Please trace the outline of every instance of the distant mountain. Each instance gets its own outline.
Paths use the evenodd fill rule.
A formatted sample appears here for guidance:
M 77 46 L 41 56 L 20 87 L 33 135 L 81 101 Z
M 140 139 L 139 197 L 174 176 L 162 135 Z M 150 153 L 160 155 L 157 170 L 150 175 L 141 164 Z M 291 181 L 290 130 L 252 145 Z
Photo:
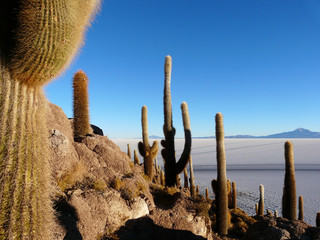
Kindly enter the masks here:
M 298 129 L 291 131 L 274 134 L 263 136 L 242 135 L 226 136 L 224 137 L 227 138 L 320 138 L 320 132 L 313 132 L 307 129 L 302 128 L 298 128 Z M 210 136 L 206 137 L 192 137 L 195 139 L 205 139 L 216 138 L 213 136 Z M 151 136 L 148 138 L 155 139 L 163 139 L 163 137 L 155 136 Z
M 262 138 L 320 138 L 320 132 L 313 132 L 307 129 L 301 128 L 299 128 L 293 131 L 280 133 L 269 135 L 268 135 Z

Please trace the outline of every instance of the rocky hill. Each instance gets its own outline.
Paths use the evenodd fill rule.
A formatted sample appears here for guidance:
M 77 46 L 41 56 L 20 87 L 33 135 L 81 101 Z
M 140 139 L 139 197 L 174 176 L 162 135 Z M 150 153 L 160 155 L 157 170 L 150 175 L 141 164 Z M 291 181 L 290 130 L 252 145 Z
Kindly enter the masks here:
M 215 219 L 214 211 L 215 205 L 211 200 L 206 200 L 202 195 L 191 199 L 189 190 L 185 188 L 165 188 L 158 184 L 149 180 L 143 173 L 143 167 L 139 165 L 134 165 L 127 155 L 117 146 L 105 136 L 93 134 L 74 141 L 73 136 L 72 123 L 58 106 L 49 103 L 48 119 L 50 146 L 50 160 L 52 171 L 54 189 L 52 189 L 56 219 L 56 224 L 52 230 L 52 239 L 61 240 L 122 239 L 221 239 L 214 233 Z M 273 239 L 320 239 L 320 230 L 300 221 L 289 221 L 269 215 L 264 217 L 250 217 L 240 209 L 230 210 L 230 227 L 228 236 L 222 239 Z

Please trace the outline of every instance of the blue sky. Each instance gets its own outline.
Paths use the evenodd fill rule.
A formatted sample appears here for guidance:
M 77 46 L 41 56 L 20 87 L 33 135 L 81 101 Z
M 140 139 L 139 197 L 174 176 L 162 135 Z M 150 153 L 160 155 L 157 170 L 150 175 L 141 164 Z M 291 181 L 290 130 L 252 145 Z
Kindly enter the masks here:
M 72 117 L 72 75 L 81 68 L 89 77 L 90 122 L 100 127 L 109 138 L 132 138 L 141 136 L 141 107 L 146 104 L 148 109 L 149 135 L 163 136 L 163 112 L 164 60 L 166 55 L 171 55 L 173 60 L 171 87 L 173 114 L 173 124 L 177 131 L 177 137 L 183 137 L 183 130 L 180 105 L 184 100 L 188 103 L 193 137 L 212 136 L 215 130 L 214 116 L 218 111 L 224 115 L 225 135 L 247 134 L 254 135 L 263 135 L 292 130 L 301 127 L 320 132 L 320 43 L 320 0 L 244 0 L 240 1 L 232 0 L 104 0 L 101 10 L 87 33 L 85 45 L 67 71 L 45 88 L 48 99 L 62 108 L 68 117 Z

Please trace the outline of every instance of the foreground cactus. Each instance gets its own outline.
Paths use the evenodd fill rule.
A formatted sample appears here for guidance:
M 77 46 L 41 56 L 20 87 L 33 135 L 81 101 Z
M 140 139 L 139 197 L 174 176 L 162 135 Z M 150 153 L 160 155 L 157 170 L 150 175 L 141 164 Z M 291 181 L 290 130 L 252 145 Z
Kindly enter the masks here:
M 181 156 L 178 162 L 176 161 L 174 141 L 175 129 L 172 122 L 172 114 L 171 95 L 170 88 L 171 76 L 172 60 L 170 56 L 166 56 L 165 61 L 165 73 L 164 96 L 164 125 L 163 129 L 165 137 L 165 140 L 162 140 L 161 143 L 164 148 L 161 152 L 164 162 L 166 181 L 166 186 L 174 186 L 177 184 L 176 179 L 176 175 L 180 174 L 184 169 L 188 162 L 191 151 L 191 141 L 192 143 L 191 135 L 191 131 L 190 122 L 187 103 L 183 102 L 181 105 L 183 121 L 185 137 L 185 143 L 183 151 Z
M 224 137 L 223 118 L 222 114 L 218 113 L 215 118 L 216 124 L 216 141 L 217 163 L 217 179 L 216 202 L 216 215 L 217 229 L 220 236 L 226 236 L 228 233 L 228 193 L 227 186 L 226 165 L 226 161 L 224 143 Z
M 90 125 L 89 116 L 89 112 L 88 89 L 88 78 L 86 74 L 82 71 L 80 70 L 74 75 L 73 80 L 73 108 L 74 120 L 73 124 L 74 132 L 74 138 L 77 139 L 77 138 L 85 136 L 90 133 L 91 126 Z
M 196 194 L 194 181 L 195 179 L 193 169 L 192 158 L 190 155 L 189 160 L 189 168 L 190 176 L 189 180 L 190 184 L 190 192 L 192 197 L 196 197 Z
M 232 185 L 232 191 L 231 189 L 232 195 L 232 203 L 230 208 L 236 209 L 237 207 L 237 195 L 236 188 L 236 184 L 233 180 Z
M 140 153 L 144 158 L 144 169 L 145 175 L 149 177 L 152 181 L 154 175 L 153 166 L 153 161 L 156 157 L 158 153 L 159 147 L 158 141 L 154 141 L 152 146 L 149 145 L 148 125 L 147 116 L 147 107 L 143 105 L 142 110 L 142 115 L 141 119 L 142 127 L 142 133 L 143 141 L 138 143 L 138 148 Z
M 282 213 L 283 217 L 288 219 L 289 220 L 296 220 L 297 217 L 296 210 L 297 205 L 296 200 L 296 189 L 295 172 L 294 163 L 293 146 L 291 142 L 288 140 L 285 144 L 285 177 L 283 193 L 282 206 Z
M 50 232 L 54 218 L 50 195 L 50 168 L 48 160 L 48 132 L 46 121 L 48 103 L 42 92 L 42 87 L 61 72 L 69 63 L 82 42 L 84 31 L 99 1 L 93 0 L 81 0 L 77 1 L 67 0 L 22 0 L 18 1 L 2 0 L 0 10 L 0 146 L 0 240 L 15 239 L 52 239 Z

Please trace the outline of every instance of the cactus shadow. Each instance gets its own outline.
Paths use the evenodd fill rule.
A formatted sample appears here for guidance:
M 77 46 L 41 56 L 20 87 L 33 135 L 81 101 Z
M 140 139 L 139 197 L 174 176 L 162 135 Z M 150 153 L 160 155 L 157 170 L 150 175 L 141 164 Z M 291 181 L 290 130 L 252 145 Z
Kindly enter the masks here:
M 171 240 L 202 240 L 206 239 L 191 232 L 186 230 L 182 230 L 168 229 L 155 224 L 153 220 L 148 217 L 141 217 L 141 218 L 129 220 L 126 222 L 125 226 L 122 226 L 116 233 L 118 239 L 123 240 L 164 240 L 162 239 Z
M 83 240 L 83 238 L 77 227 L 77 222 L 79 219 L 78 215 L 75 208 L 68 203 L 65 198 L 60 198 L 54 202 L 54 208 L 56 212 L 57 218 L 61 226 L 65 229 L 66 233 L 66 234 L 63 239 L 64 240 Z

